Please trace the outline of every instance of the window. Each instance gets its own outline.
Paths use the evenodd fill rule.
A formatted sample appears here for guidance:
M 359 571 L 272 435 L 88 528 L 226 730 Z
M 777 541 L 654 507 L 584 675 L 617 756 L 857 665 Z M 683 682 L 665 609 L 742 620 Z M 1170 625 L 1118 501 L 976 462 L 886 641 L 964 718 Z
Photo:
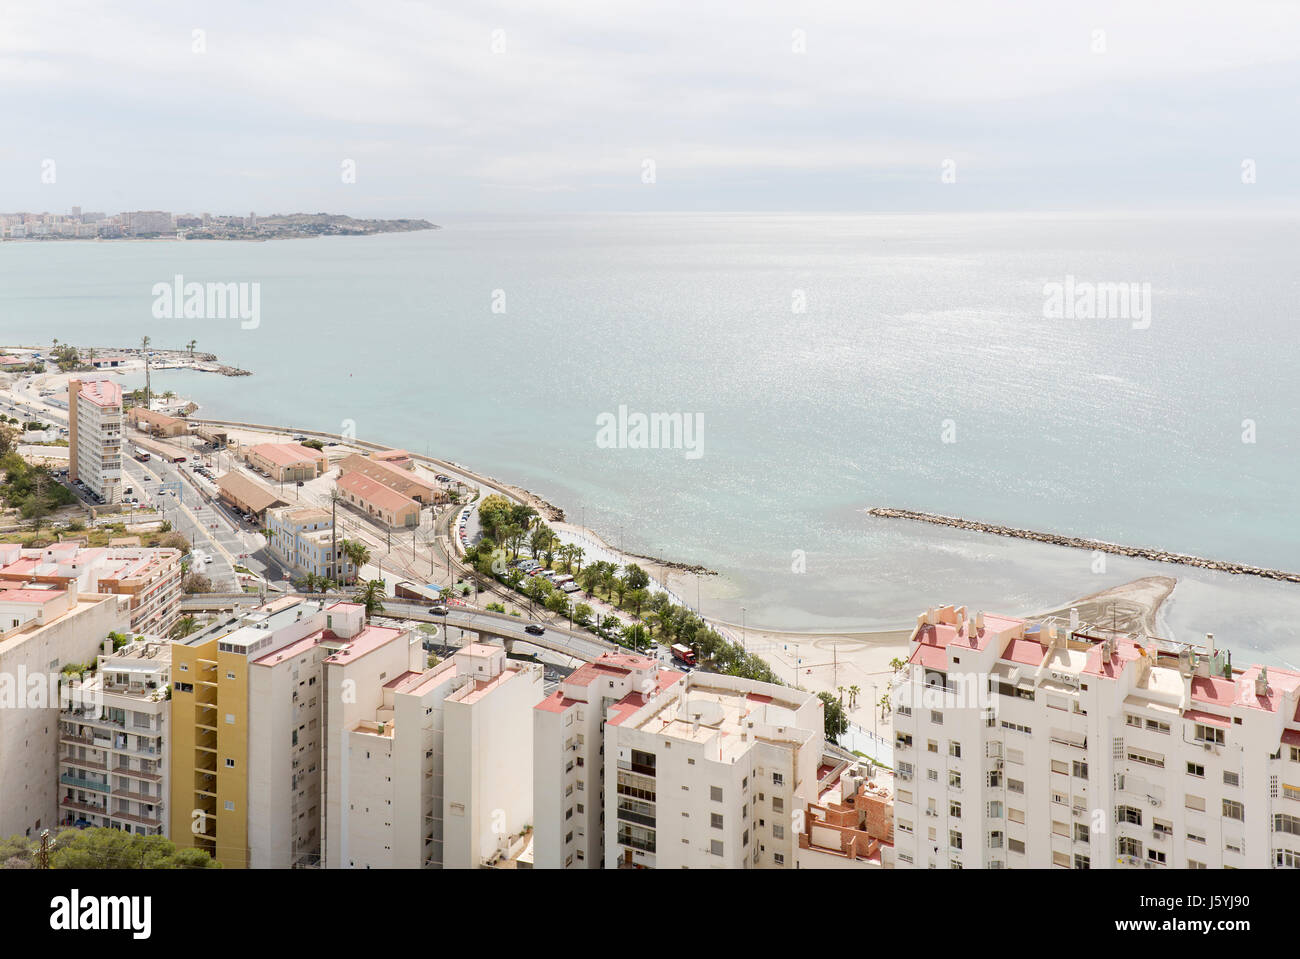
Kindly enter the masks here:
M 994 770 L 996 771 L 990 771 L 987 776 L 988 786 L 992 788 L 997 788 L 1002 786 L 1003 773 L 1000 771 Z
M 1300 835 L 1300 818 L 1287 814 L 1275 814 L 1273 826 L 1274 831 L 1296 835 Z
M 721 787 L 715 786 L 711 786 L 710 789 L 711 797 L 711 801 L 716 802 L 723 802 L 723 791 Z
M 1166 853 L 1153 848 L 1147 851 L 1147 858 L 1149 861 L 1161 864 L 1165 864 L 1167 859 Z
M 949 839 L 951 849 L 962 849 L 962 834 L 959 832 L 954 830 L 950 830 Z
M 1121 805 L 1116 808 L 1116 822 L 1123 823 L 1128 823 L 1140 826 L 1142 825 L 1142 811 L 1135 807 L 1125 805 Z
M 930 716 L 932 724 L 941 725 L 943 724 L 943 712 L 931 710 Z
M 1145 721 L 1145 730 L 1156 732 L 1163 734 L 1167 734 L 1171 731 L 1168 723 L 1147 718 Z
M 1012 822 L 1023 824 L 1025 821 L 1025 816 L 1024 811 L 1008 807 L 1007 812 L 1007 818 Z
M 1003 848 L 1004 838 L 1004 834 L 1000 831 L 990 831 L 988 841 L 989 848 L 998 849 Z
M 1143 849 L 1142 843 L 1138 840 L 1130 837 L 1120 837 L 1118 844 L 1119 856 L 1141 857 Z
M 1225 785 L 1236 787 L 1239 786 L 1239 775 L 1237 772 L 1223 771 L 1223 781 Z
M 1023 854 L 1025 851 L 1025 843 L 1021 840 L 1008 837 L 1007 842 L 1007 848 L 1009 852 Z
M 1074 869 L 1081 869 L 1085 870 L 1090 869 L 1090 857 L 1086 855 L 1076 853 L 1074 856 Z
M 1225 743 L 1225 732 L 1220 728 L 1199 723 L 1195 725 L 1194 740 L 1205 744 L 1222 745 Z
M 961 758 L 962 755 L 960 742 L 950 741 L 949 746 L 949 756 L 956 758 Z
M 1007 790 L 1014 793 L 1023 794 L 1024 792 L 1024 783 L 1021 781 L 1008 778 L 1007 783 Z
M 938 770 L 932 769 L 927 769 L 927 779 L 932 782 L 938 782 Z
M 227 758 L 225 761 L 226 768 L 235 768 L 235 760 L 231 758 Z
M 927 751 L 931 753 L 938 753 L 937 742 L 933 740 L 927 740 Z
M 722 841 L 716 840 L 710 840 L 710 854 L 721 857 L 724 853 L 724 845 Z
M 774 813 L 780 813 L 784 811 L 784 801 L 782 797 L 774 796 L 772 800 L 772 809 Z
M 1300 868 L 1300 853 L 1287 849 L 1275 849 L 1274 854 L 1275 866 L 1279 868 Z
M 1295 762 L 1300 762 L 1300 747 L 1291 746 L 1290 749 L 1290 761 Z
M 711 822 L 711 827 L 715 829 L 724 829 L 724 817 L 720 814 L 712 813 L 710 814 Z
M 784 864 L 785 860 L 783 854 L 779 853 L 774 853 L 774 863 L 779 866 Z
M 226 811 L 234 811 L 235 805 L 233 801 L 228 800 L 224 802 L 224 807 Z
M 1064 775 L 1068 775 L 1070 771 L 1070 767 L 1067 762 L 1059 760 L 1051 760 L 1050 764 L 1051 772 Z
M 1165 764 L 1164 758 L 1158 755 L 1146 753 L 1130 749 L 1127 754 L 1128 760 L 1160 768 L 1164 768 Z
M 950 802 L 949 815 L 953 818 L 961 818 L 962 811 L 960 802 Z
M 1191 762 L 1187 762 L 1187 774 L 1199 778 L 1204 778 L 1205 774 L 1205 767 L 1201 764 Z
M 999 819 L 1003 817 L 1003 802 L 994 800 L 987 803 L 987 818 L 994 819 Z
M 773 772 L 772 777 L 773 785 L 778 786 L 782 786 L 784 783 L 784 778 L 782 773 L 778 772 Z M 719 800 L 720 802 L 720 795 Z
M 1225 799 L 1222 802 L 1223 817 L 1236 820 L 1244 820 L 1244 805 L 1238 801 Z
M 775 839 L 785 839 L 784 830 L 784 826 L 779 824 L 774 823 L 772 827 L 772 834 Z
M 1185 805 L 1187 809 L 1203 812 L 1206 811 L 1206 802 L 1204 798 L 1188 794 L 1185 798 Z
M 1086 780 L 1088 779 L 1088 765 L 1086 761 L 1074 760 L 1072 765 L 1073 777 Z
M 961 788 L 962 780 L 961 774 L 958 772 L 949 772 L 949 788 L 959 789 Z

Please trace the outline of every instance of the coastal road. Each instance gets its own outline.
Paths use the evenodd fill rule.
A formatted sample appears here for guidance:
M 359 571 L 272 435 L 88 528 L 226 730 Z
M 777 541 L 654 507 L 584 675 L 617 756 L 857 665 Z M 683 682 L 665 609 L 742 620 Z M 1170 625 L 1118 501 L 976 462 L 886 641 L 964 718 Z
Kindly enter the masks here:
M 476 633 L 481 637 L 528 644 L 589 662 L 610 651 L 617 651 L 622 648 L 587 633 L 549 625 L 541 636 L 528 633 L 525 628 L 529 623 L 518 617 L 486 612 L 463 610 L 452 607 L 445 616 L 432 613 L 427 605 L 386 598 L 383 602 L 383 616 L 422 622 L 429 622 Z M 256 595 L 241 593 L 212 593 L 183 596 L 181 600 L 181 610 L 187 613 L 229 608 L 233 606 L 256 606 Z M 300 598 L 351 601 L 350 594 L 316 594 L 292 593 Z

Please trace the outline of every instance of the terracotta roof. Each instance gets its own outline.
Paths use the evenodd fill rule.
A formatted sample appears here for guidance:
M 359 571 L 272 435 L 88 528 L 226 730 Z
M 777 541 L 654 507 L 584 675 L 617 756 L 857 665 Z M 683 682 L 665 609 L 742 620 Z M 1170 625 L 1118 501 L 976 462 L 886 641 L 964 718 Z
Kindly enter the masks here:
M 297 443 L 265 443 L 255 445 L 249 448 L 249 454 L 254 453 L 280 466 L 291 466 L 304 462 L 316 463 L 321 459 L 325 457 L 324 453 L 301 445 Z
M 358 472 L 348 472 L 341 475 L 336 484 L 339 489 L 353 494 L 365 502 L 380 508 L 395 512 L 419 505 L 416 501 Z
M 217 483 L 220 490 L 227 492 L 254 512 L 259 512 L 276 505 L 289 505 L 275 491 L 240 472 L 231 471 L 217 478 Z

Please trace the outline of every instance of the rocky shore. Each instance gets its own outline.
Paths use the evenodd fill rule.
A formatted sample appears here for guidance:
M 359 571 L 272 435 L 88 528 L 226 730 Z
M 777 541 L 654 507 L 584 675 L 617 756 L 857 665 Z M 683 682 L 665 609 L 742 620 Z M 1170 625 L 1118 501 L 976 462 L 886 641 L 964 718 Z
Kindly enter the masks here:
M 904 519 L 1055 545 L 1101 552 L 1239 575 L 1247 575 L 1288 582 L 1300 583 L 1300 573 L 1217 560 L 1151 548 L 1127 546 L 1098 540 L 1016 528 L 943 515 L 896 508 L 875 507 L 866 511 L 874 517 Z

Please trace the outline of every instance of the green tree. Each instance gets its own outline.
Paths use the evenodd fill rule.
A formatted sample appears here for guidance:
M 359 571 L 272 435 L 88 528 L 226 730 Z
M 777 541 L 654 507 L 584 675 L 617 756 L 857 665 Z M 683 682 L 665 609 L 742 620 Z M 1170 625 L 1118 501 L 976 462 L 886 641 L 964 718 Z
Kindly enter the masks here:
M 353 597 L 353 601 L 365 607 L 365 616 L 368 621 L 374 614 L 383 612 L 384 608 L 382 600 L 386 595 L 386 586 L 383 580 L 370 580 L 363 583 Z
M 623 577 L 629 590 L 645 589 L 649 586 L 650 578 L 646 571 L 636 564 L 630 564 L 624 569 Z
M 827 692 L 818 692 L 818 697 L 824 705 L 824 730 L 826 738 L 833 743 L 838 743 L 839 737 L 848 731 L 849 721 L 842 702 L 834 696 Z

